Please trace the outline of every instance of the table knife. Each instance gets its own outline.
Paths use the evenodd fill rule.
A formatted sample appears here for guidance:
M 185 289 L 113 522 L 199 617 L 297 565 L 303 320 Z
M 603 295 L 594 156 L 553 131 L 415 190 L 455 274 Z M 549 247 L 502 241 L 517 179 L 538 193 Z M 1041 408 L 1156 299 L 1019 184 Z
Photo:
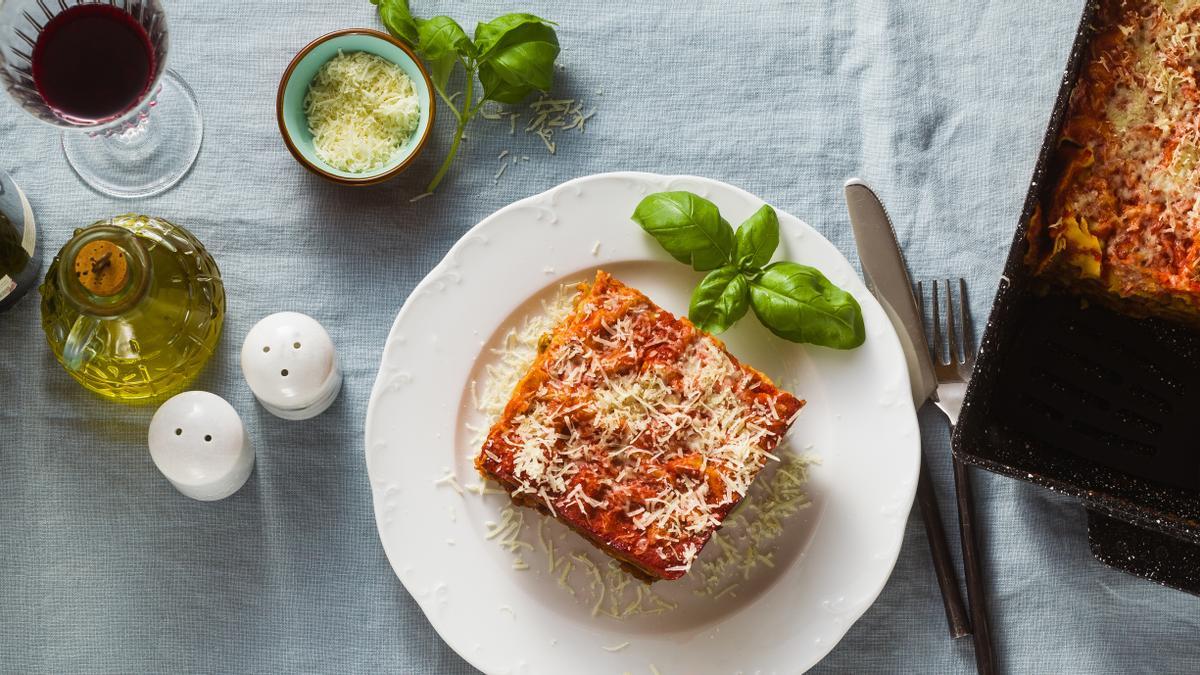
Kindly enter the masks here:
M 923 319 L 917 305 L 905 263 L 889 218 L 880 200 L 862 180 L 853 177 L 844 185 L 845 197 L 855 240 L 868 288 L 880 303 L 899 337 L 905 356 L 914 404 L 919 409 L 931 398 L 936 399 L 937 379 L 925 335 Z M 970 621 L 963 602 L 942 522 L 936 496 L 922 451 L 916 498 L 924 525 L 949 627 L 954 638 L 971 635 Z
M 918 309 L 907 270 L 892 226 L 882 203 L 871 189 L 861 179 L 853 178 L 845 183 L 845 197 L 856 244 L 868 288 L 880 303 L 900 338 L 909 372 L 914 403 L 918 409 L 930 398 L 936 399 L 937 380 L 925 333 L 923 319 Z

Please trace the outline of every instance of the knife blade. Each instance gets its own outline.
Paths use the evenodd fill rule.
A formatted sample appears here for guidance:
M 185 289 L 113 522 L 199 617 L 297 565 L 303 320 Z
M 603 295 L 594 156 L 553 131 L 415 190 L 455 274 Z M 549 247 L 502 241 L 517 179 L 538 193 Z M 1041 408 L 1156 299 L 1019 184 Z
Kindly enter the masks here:
M 919 409 L 928 399 L 936 399 L 937 381 L 925 334 L 923 319 L 918 309 L 907 269 L 889 218 L 880 200 L 865 182 L 857 178 L 846 180 L 844 188 L 846 202 L 857 248 L 868 288 L 880 303 L 900 338 L 910 377 L 911 391 L 915 405 Z

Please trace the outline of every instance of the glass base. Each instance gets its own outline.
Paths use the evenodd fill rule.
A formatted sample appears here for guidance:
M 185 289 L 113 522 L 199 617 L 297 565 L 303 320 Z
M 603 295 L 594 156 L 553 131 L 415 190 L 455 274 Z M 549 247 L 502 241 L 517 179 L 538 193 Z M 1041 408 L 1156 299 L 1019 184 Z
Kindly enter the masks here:
M 172 187 L 184 177 L 195 162 L 202 142 L 203 122 L 195 94 L 186 83 L 172 71 L 167 70 L 160 79 L 159 90 L 150 106 L 148 114 L 142 114 L 122 127 L 101 133 L 67 131 L 62 134 L 62 145 L 68 162 L 80 178 L 91 188 L 101 193 L 122 198 L 137 198 L 158 194 Z

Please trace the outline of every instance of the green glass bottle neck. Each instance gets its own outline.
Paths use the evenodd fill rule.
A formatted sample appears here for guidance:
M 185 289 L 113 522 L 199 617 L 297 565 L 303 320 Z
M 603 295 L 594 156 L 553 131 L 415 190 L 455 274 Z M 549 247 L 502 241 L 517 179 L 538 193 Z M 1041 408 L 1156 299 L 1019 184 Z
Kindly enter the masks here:
M 76 236 L 66 244 L 60 254 L 58 270 L 58 282 L 66 300 L 82 314 L 104 317 L 116 316 L 133 308 L 146 296 L 151 276 L 149 258 L 144 247 L 130 231 L 124 228 L 110 225 L 100 225 L 76 231 Z

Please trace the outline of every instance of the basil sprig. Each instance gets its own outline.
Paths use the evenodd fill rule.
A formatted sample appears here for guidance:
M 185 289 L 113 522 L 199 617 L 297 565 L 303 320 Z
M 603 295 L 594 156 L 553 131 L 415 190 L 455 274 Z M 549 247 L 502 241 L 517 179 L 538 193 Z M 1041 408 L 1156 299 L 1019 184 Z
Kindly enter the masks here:
M 701 329 L 714 334 L 723 332 L 752 309 L 761 322 L 774 334 L 790 341 L 843 349 L 859 347 L 865 340 L 865 329 L 860 306 L 852 295 L 832 283 L 816 268 L 788 261 L 769 263 L 779 243 L 779 224 L 776 212 L 765 204 L 734 231 L 713 203 L 690 192 L 676 191 L 650 194 L 638 204 L 632 218 L 675 259 L 707 274 L 692 293 L 688 318 Z
M 457 123 L 449 153 L 426 189 L 431 192 L 439 185 L 453 162 L 467 126 L 486 101 L 517 104 L 535 90 L 546 91 L 552 87 L 555 61 L 560 51 L 553 23 L 531 14 L 521 13 L 507 14 L 477 25 L 473 41 L 455 20 L 445 15 L 423 20 L 413 16 L 407 0 L 371 0 L 377 7 L 382 22 L 391 34 L 417 51 L 429 65 L 430 78 L 436 92 L 455 116 Z M 450 79 L 457 66 L 461 66 L 465 74 L 462 102 L 457 106 L 447 92 Z M 477 99 L 475 93 L 476 77 L 483 88 Z

